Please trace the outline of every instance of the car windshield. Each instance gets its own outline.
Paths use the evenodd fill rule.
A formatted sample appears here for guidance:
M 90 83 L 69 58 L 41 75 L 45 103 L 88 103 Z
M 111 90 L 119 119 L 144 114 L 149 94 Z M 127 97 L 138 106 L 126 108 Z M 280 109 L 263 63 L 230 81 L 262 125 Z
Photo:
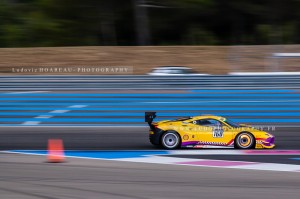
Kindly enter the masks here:
M 236 128 L 240 127 L 240 125 L 236 123 L 231 121 L 232 120 L 225 119 L 224 122 L 230 126 L 234 128 Z

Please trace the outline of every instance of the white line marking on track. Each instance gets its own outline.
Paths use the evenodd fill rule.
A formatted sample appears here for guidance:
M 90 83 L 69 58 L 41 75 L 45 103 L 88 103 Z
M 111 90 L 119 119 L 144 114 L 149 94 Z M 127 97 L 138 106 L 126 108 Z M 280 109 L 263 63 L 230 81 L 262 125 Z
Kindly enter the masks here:
M 206 164 L 201 165 L 201 160 L 202 161 L 204 162 L 209 161 L 217 161 L 222 162 L 221 160 L 203 159 L 180 158 L 172 157 L 165 157 L 162 155 L 158 156 L 154 155 L 155 156 L 148 156 L 137 158 L 127 158 L 113 159 L 111 160 L 122 161 L 130 162 L 149 163 L 163 164 L 180 165 L 185 166 L 204 167 L 225 168 L 240 169 L 261 170 L 276 171 L 280 171 L 299 172 L 300 166 L 300 165 L 283 164 L 277 163 L 267 163 L 255 162 L 235 161 L 226 161 L 229 162 L 236 162 L 241 163 L 241 165 L 235 166 L 231 166 L 209 165 L 204 165 Z M 192 164 L 194 162 L 199 162 L 200 164 L 199 165 L 195 164 Z M 191 162 L 191 164 L 186 163 L 184 162 Z M 244 166 L 243 163 L 247 163 Z
M 41 122 L 39 121 L 27 121 L 23 123 L 21 124 L 23 125 L 37 125 Z
M 24 125 L 29 125 L 27 126 L 31 125 L 29 126 L 33 125 L 37 125 L 41 122 L 39 121 L 27 121 L 21 124 Z M 33 118 L 40 119 L 48 119 L 52 117 L 54 117 L 54 115 L 40 115 Z M 57 113 L 60 114 L 65 113 L 70 111 L 72 110 L 54 110 L 49 112 L 50 114 L 53 113 L 51 114 L 55 113 L 53 114 Z M 82 108 L 88 106 L 86 105 L 73 105 L 71 106 L 67 107 L 69 108 Z M 56 127 L 58 127 L 57 125 Z
M 73 105 L 71 106 L 67 107 L 69 108 L 83 108 L 88 106 L 86 105 Z
M 48 115 L 40 115 L 34 118 L 41 119 L 47 119 L 52 117 L 54 116 Z
M 275 163 L 261 163 L 257 162 L 254 164 L 244 165 L 234 166 L 230 166 L 226 168 L 243 169 L 260 170 L 277 171 L 286 171 L 293 172 L 297 172 L 299 171 L 296 171 L 300 169 L 300 166 L 298 165 L 287 164 Z
M 55 110 L 53 111 L 48 112 L 50 113 L 64 113 L 69 111 L 71 110 Z

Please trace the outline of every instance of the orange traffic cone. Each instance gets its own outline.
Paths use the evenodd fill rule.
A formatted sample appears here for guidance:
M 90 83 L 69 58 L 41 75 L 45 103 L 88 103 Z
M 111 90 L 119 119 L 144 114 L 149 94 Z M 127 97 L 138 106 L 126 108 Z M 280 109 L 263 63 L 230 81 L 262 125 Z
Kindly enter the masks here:
M 64 152 L 63 141 L 60 139 L 49 139 L 48 142 L 48 152 L 47 159 L 49 163 L 59 163 L 64 162 L 65 157 L 64 156 Z

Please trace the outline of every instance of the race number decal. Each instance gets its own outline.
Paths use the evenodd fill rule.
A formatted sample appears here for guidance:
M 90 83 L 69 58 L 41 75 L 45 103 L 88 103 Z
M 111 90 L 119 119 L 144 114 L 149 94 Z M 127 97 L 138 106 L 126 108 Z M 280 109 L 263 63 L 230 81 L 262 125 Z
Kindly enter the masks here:
M 217 127 L 213 128 L 213 137 L 218 138 L 222 138 L 223 136 L 224 130 L 220 127 Z

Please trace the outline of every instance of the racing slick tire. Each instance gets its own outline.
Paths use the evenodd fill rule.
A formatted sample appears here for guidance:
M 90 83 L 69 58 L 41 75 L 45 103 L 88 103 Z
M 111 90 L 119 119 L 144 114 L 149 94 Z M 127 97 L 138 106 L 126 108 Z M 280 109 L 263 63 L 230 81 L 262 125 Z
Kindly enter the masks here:
M 242 149 L 253 149 L 255 146 L 256 142 L 254 137 L 251 133 L 247 132 L 242 132 L 238 134 L 235 139 L 235 148 Z
M 181 144 L 181 140 L 179 134 L 175 131 L 167 131 L 162 135 L 161 139 L 161 143 L 162 147 L 166 148 L 167 149 L 174 149 L 179 148 L 180 144 Z

